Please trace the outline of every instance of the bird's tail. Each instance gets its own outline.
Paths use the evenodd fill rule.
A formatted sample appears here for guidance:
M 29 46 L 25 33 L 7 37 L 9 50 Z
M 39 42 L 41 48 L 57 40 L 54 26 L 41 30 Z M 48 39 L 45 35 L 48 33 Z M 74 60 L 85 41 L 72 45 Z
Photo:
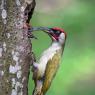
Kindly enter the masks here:
M 38 91 L 36 91 L 34 90 L 32 95 L 43 95 L 43 93 Z
M 38 81 L 36 86 L 33 91 L 33 94 L 31 95 L 43 95 L 42 91 L 41 93 L 42 87 L 42 82 Z

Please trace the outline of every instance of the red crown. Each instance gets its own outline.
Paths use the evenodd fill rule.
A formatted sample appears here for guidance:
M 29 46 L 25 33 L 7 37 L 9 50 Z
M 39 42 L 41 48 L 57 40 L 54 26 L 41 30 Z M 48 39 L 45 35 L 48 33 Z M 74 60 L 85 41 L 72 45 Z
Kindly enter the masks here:
M 61 28 L 55 27 L 51 29 L 56 30 L 64 33 L 65 35 L 66 36 L 67 36 L 66 32 Z
M 61 28 L 55 27 L 51 29 L 57 30 L 61 32 L 63 32 L 65 31 Z

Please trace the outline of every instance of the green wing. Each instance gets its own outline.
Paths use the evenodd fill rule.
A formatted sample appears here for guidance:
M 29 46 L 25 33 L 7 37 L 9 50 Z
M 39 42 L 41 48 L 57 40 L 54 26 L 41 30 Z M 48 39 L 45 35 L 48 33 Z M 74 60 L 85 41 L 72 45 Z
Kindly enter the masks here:
M 53 79 L 55 76 L 59 66 L 60 62 L 60 60 L 61 56 L 59 52 L 57 52 L 52 59 L 48 61 L 46 68 L 45 74 L 45 78 L 43 82 L 43 84 L 42 91 L 43 95 L 45 95 L 45 94 L 49 88 L 51 84 Z

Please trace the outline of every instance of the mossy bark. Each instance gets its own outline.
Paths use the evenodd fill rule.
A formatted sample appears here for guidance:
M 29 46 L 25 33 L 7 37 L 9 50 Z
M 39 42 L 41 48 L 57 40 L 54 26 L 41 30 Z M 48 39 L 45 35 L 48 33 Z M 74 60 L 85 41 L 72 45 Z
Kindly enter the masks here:
M 33 11 L 33 10 L 35 6 L 35 0 L 0 0 L 0 35 L 0 95 L 28 95 L 28 81 L 29 77 L 30 65 L 33 61 L 32 58 L 33 60 L 32 51 L 31 53 L 32 48 L 30 38 L 29 40 L 28 35 L 27 33 L 28 29 L 26 28 L 24 28 L 24 26 L 28 19 L 29 20 L 30 20 L 29 15 L 31 18 Z M 31 15 L 30 13 L 31 11 Z

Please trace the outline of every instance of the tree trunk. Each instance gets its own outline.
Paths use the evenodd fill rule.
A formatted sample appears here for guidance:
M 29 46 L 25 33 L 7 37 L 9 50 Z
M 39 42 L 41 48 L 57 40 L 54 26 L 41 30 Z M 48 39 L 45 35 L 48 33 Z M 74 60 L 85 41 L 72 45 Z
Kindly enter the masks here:
M 33 58 L 31 50 L 32 50 L 31 42 L 29 38 L 28 37 L 28 32 L 27 34 L 28 28 L 24 28 L 26 22 L 29 22 L 33 12 L 35 5 L 35 0 L 0 0 L 0 35 L 0 95 L 28 95 L 28 83 L 29 75 L 30 65 L 33 61 Z

